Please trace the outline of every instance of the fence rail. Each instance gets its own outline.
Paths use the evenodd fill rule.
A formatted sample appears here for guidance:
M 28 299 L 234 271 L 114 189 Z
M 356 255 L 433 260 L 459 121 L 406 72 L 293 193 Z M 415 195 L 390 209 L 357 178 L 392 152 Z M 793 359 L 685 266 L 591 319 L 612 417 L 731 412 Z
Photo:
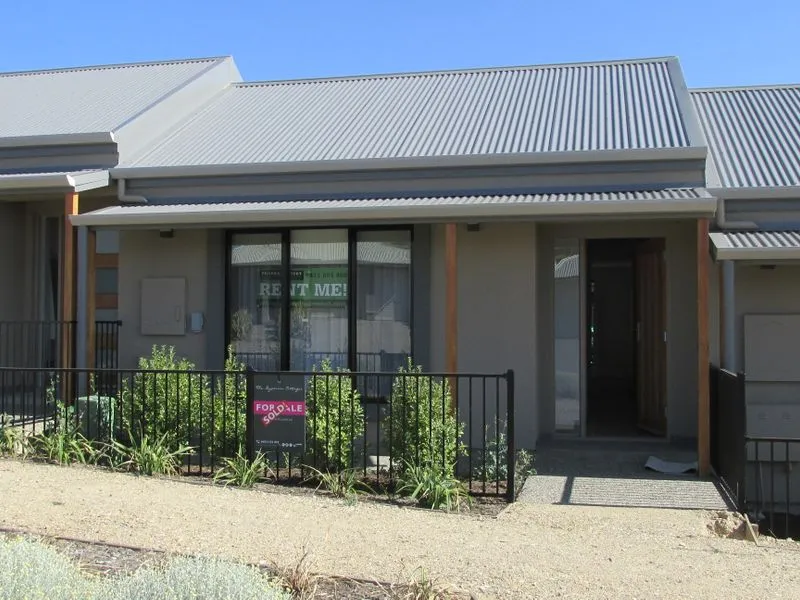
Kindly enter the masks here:
M 447 470 L 464 481 L 475 494 L 504 496 L 512 501 L 515 492 L 514 391 L 513 372 L 489 374 L 398 372 L 393 373 L 308 371 L 291 373 L 261 372 L 258 377 L 301 377 L 306 410 L 304 450 L 296 453 L 279 448 L 266 452 L 276 480 L 296 483 L 307 480 L 313 469 L 324 471 L 356 470 L 373 485 L 392 487 L 409 464 Z M 9 415 L 11 424 L 21 426 L 31 433 L 40 433 L 56 423 L 60 404 L 74 406 L 73 419 L 87 437 L 100 442 L 169 434 L 174 444 L 183 443 L 193 446 L 196 452 L 185 459 L 185 472 L 205 475 L 213 473 L 224 458 L 232 457 L 247 444 L 247 417 L 254 372 L 218 371 L 167 371 L 99 369 L 37 369 L 0 367 L 0 414 Z M 387 401 L 377 404 L 363 401 L 362 389 L 388 389 Z
M 37 368 L 55 368 L 69 366 L 64 364 L 65 358 L 72 361 L 76 355 L 77 322 L 73 321 L 0 321 L 0 367 Z M 95 368 L 118 368 L 118 350 L 120 321 L 95 321 L 94 346 Z M 66 345 L 68 357 L 62 356 Z

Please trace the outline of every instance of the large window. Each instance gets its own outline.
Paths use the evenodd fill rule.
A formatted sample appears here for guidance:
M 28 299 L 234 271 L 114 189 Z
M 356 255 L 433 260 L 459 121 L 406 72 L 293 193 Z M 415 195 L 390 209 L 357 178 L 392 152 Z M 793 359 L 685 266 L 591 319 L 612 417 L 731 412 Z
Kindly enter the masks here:
M 580 337 L 580 240 L 557 240 L 555 247 L 554 282 L 555 294 L 554 312 L 555 362 L 555 426 L 556 432 L 580 434 L 580 366 L 581 362 Z
M 234 351 L 240 359 L 257 370 L 311 370 L 327 359 L 335 367 L 371 372 L 395 371 L 411 354 L 411 231 L 406 229 L 299 229 L 267 233 L 235 233 L 230 236 L 230 267 L 228 281 L 228 335 Z

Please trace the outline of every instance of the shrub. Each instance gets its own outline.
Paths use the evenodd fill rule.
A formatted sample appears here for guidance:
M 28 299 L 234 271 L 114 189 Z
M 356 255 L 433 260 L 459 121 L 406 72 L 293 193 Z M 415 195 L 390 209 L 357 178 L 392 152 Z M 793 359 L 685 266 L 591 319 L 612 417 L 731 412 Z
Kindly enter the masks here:
M 56 411 L 53 422 L 47 426 L 43 433 L 31 437 L 31 446 L 34 454 L 61 465 L 76 463 L 84 464 L 97 462 L 102 457 L 102 452 L 93 446 L 91 442 L 82 435 L 76 422 L 74 408 L 65 406 L 60 402 L 56 402 Z
M 128 445 L 118 441 L 112 441 L 109 448 L 109 454 L 113 467 L 138 473 L 144 475 L 172 475 L 177 474 L 183 458 L 193 453 L 193 448 L 185 445 L 176 444 L 169 433 L 165 433 L 158 437 L 151 437 L 144 433 L 138 440 L 131 435 L 132 442 Z
M 30 453 L 31 449 L 30 440 L 22 427 L 14 425 L 12 419 L 8 415 L 0 414 L 0 455 L 7 455 L 20 456 L 24 458 Z
M 366 483 L 362 481 L 359 473 L 357 469 L 347 469 L 336 472 L 322 472 L 312 467 L 308 467 L 312 472 L 312 478 L 318 482 L 318 488 L 322 487 L 338 498 L 342 498 L 354 502 L 361 493 L 375 493 Z
M 290 595 L 273 583 L 256 568 L 209 558 L 175 558 L 162 568 L 141 569 L 132 575 L 108 580 L 97 597 L 109 600 L 158 600 L 164 598 L 175 600 L 192 600 L 200 598 L 207 600 L 290 600 Z
M 397 493 L 401 495 L 407 495 L 421 506 L 434 509 L 443 509 L 447 511 L 459 510 L 464 506 L 469 506 L 473 503 L 465 484 L 451 475 L 455 466 L 443 468 L 435 464 L 416 465 L 408 462 L 401 475 Z
M 338 471 L 345 469 L 355 463 L 355 442 L 364 435 L 364 411 L 360 399 L 360 395 L 346 369 L 333 370 L 330 361 L 326 359 L 322 363 L 318 372 L 312 376 L 306 388 L 307 410 L 307 430 L 309 449 L 313 456 L 315 465 L 322 466 L 323 470 Z
M 407 366 L 400 368 L 392 384 L 390 421 L 385 427 L 385 435 L 389 441 L 392 461 L 398 463 L 401 471 L 408 464 L 430 467 L 435 466 L 445 474 L 453 476 L 457 457 L 464 454 L 465 448 L 460 442 L 463 431 L 463 424 L 459 424 L 451 406 L 451 394 L 448 382 L 421 375 L 423 369 L 419 366 L 415 367 L 409 358 Z
M 139 370 L 154 372 L 136 373 L 130 388 L 123 395 L 123 408 L 127 411 L 122 426 L 139 438 L 146 433 L 155 437 L 169 431 L 177 445 L 202 445 L 204 450 L 217 457 L 234 452 L 245 435 L 246 411 L 246 399 L 245 366 L 237 361 L 229 350 L 225 366 L 226 374 L 215 381 L 213 387 L 208 376 L 193 372 L 196 366 L 190 361 L 177 356 L 173 347 L 153 346 L 151 357 L 139 359 Z
M 248 460 L 242 447 L 240 446 L 239 450 L 233 458 L 224 459 L 222 467 L 215 472 L 213 479 L 214 483 L 221 483 L 225 485 L 235 485 L 241 487 L 250 488 L 266 473 L 271 476 L 273 473 L 269 460 L 260 452 L 257 453 L 252 461 Z

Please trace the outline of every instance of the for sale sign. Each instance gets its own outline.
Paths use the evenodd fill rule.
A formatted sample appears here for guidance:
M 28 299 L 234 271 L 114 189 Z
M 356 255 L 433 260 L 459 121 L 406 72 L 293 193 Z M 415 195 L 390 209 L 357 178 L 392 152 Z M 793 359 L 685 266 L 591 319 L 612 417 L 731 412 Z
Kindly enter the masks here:
M 253 378 L 252 390 L 249 403 L 251 424 L 251 448 L 253 453 L 274 451 L 303 452 L 305 445 L 305 424 L 306 406 L 304 390 L 304 379 L 302 375 L 284 374 L 268 374 L 254 373 Z

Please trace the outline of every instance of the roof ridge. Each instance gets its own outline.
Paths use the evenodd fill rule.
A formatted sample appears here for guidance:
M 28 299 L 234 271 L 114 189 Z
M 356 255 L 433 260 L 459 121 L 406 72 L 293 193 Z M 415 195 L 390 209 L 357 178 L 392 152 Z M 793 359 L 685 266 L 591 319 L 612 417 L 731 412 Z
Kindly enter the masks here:
M 770 90 L 800 88 L 800 82 L 796 83 L 770 84 L 745 85 L 696 88 L 689 88 L 689 93 L 710 93 L 721 92 L 744 91 Z
M 226 56 L 205 57 L 137 62 L 107 64 L 35 70 L 19 71 L 0 72 L 0 78 L 8 77 L 31 76 L 60 73 L 108 70 L 124 68 L 157 66 L 178 64 L 195 63 L 210 63 L 219 62 L 232 58 L 231 54 Z
M 595 61 L 589 61 L 558 63 L 551 63 L 528 65 L 519 65 L 436 70 L 424 71 L 392 72 L 368 74 L 321 77 L 315 77 L 238 82 L 231 87 L 262 87 L 284 85 L 350 81 L 404 78 L 444 75 L 473 74 L 496 72 L 525 71 L 588 66 L 602 66 L 625 65 L 656 63 L 666 63 L 678 59 L 674 56 L 663 56 L 657 57 Z

